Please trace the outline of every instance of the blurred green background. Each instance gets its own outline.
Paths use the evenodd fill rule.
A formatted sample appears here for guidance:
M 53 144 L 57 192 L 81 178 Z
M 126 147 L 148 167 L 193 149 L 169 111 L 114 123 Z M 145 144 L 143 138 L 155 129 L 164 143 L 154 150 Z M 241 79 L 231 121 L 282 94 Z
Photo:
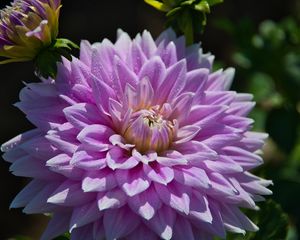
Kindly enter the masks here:
M 254 130 L 268 132 L 270 136 L 264 148 L 265 165 L 256 170 L 256 174 L 274 181 L 272 200 L 259 204 L 262 210 L 258 213 L 250 212 L 246 213 L 259 224 L 261 231 L 256 234 L 248 234 L 244 237 L 233 235 L 227 239 L 286 240 L 297 240 L 300 232 L 300 78 L 300 0 L 294 0 L 281 1 L 277 0 L 225 0 L 224 3 L 214 6 L 208 17 L 207 25 L 204 33 L 197 32 L 195 39 L 201 41 L 204 51 L 213 53 L 216 57 L 216 68 L 236 67 L 236 76 L 232 89 L 242 92 L 252 92 L 257 105 L 251 115 L 255 120 Z M 133 36 L 144 29 L 149 29 L 155 37 L 163 30 L 166 19 L 163 12 L 159 12 L 140 0 L 124 1 L 120 0 L 110 1 L 91 0 L 82 2 L 78 0 L 68 1 L 62 0 L 63 5 L 60 24 L 60 36 L 69 38 L 75 42 L 79 43 L 80 39 L 87 39 L 93 42 L 101 40 L 106 37 L 114 41 L 117 28 L 121 28 Z M 18 93 L 23 85 L 22 81 L 28 82 L 37 81 L 33 73 L 33 66 L 29 63 L 21 63 L 0 66 L 2 85 L 0 89 L 0 97 L 1 115 L 0 122 L 1 132 L 0 139 L 1 143 L 22 132 L 32 128 L 21 112 L 12 106 L 18 99 Z M 6 239 L 13 236 L 22 235 L 28 236 L 32 239 L 38 239 L 47 222 L 47 218 L 43 216 L 29 216 L 22 214 L 19 209 L 8 210 L 9 204 L 18 191 L 26 184 L 27 180 L 12 176 L 8 170 L 9 165 L 1 160 L 0 165 L 0 187 L 1 191 L 0 206 L 0 239 Z M 0 7 L 4 7 L 10 1 L 1 1 Z

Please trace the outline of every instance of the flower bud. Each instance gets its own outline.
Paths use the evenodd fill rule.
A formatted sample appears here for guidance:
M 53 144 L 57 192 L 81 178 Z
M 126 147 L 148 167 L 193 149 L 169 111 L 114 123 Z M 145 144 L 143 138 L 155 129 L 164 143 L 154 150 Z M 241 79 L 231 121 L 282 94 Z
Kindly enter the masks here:
M 11 5 L 1 10 L 0 17 L 1 15 L 0 26 L 0 56 L 8 59 L 0 62 L 0 63 L 17 62 L 26 61 L 34 59 L 41 50 L 54 42 L 58 34 L 58 24 L 60 8 L 61 7 L 60 0 L 14 0 Z

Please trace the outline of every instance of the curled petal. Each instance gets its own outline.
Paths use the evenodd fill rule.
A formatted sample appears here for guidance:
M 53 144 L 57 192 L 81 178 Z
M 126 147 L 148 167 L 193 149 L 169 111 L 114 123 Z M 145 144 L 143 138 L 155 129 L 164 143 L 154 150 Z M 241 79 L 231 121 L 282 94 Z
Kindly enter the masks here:
M 107 152 L 106 159 L 108 167 L 109 167 L 113 170 L 118 169 L 130 169 L 138 165 L 139 162 L 133 157 L 127 157 L 123 150 L 117 147 L 115 147 L 113 148 Z

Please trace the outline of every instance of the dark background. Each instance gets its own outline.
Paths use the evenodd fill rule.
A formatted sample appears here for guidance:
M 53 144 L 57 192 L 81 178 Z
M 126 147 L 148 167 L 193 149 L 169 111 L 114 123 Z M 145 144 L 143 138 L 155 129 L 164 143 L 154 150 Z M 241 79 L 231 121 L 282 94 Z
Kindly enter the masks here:
M 110 1 L 92 0 L 81 1 L 77 0 L 62 0 L 63 6 L 61 13 L 60 24 L 60 37 L 68 38 L 77 43 L 82 39 L 86 39 L 92 42 L 99 41 L 106 37 L 113 41 L 115 40 L 116 30 L 120 28 L 127 32 L 133 37 L 144 29 L 148 29 L 155 37 L 164 29 L 164 14 L 159 12 L 147 5 L 141 0 L 133 0 L 129 1 L 119 0 Z M 212 13 L 208 17 L 208 26 L 201 40 L 204 50 L 212 52 L 216 57 L 216 59 L 223 62 L 225 66 L 234 65 L 231 58 L 231 54 L 236 47 L 235 38 L 231 36 L 215 26 L 215 19 L 221 18 L 225 18 L 230 20 L 234 23 L 238 24 L 241 19 L 248 18 L 253 23 L 255 27 L 263 20 L 268 19 L 279 21 L 289 15 L 297 16 L 297 6 L 300 1 L 262 0 L 225 0 L 225 2 L 213 8 Z M 0 144 L 19 134 L 33 127 L 19 110 L 12 105 L 18 101 L 18 93 L 23 86 L 22 81 L 29 82 L 38 81 L 33 73 L 33 68 L 31 63 L 15 63 L 17 64 L 0 65 L 1 80 L 0 97 Z M 9 205 L 13 198 L 22 188 L 26 184 L 26 180 L 12 175 L 8 172 L 9 164 L 1 160 L 0 165 L 0 187 L 1 191 L 0 204 L 0 239 L 4 239 L 20 234 L 29 236 L 37 240 L 46 225 L 47 219 L 42 216 L 29 216 L 22 213 L 20 209 L 15 209 L 9 210 Z M 11 1 L 1 1 L 1 8 Z M 235 81 L 239 81 L 238 75 Z

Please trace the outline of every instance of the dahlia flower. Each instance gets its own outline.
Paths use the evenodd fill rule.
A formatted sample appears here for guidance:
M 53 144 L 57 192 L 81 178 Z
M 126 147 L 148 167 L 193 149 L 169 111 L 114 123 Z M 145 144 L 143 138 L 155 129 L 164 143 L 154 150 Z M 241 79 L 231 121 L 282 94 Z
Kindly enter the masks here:
M 14 0 L 11 5 L 1 10 L 0 31 L 0 56 L 9 59 L 1 62 L 2 63 L 21 61 L 26 61 L 34 59 L 39 51 L 44 47 L 49 46 L 57 36 L 58 32 L 58 23 L 60 7 L 60 0 Z
M 69 61 L 65 59 L 58 66 L 57 80 L 48 79 L 38 83 L 27 84 L 20 94 L 20 101 L 16 105 L 37 128 L 20 135 L 1 146 L 5 160 L 12 163 L 10 169 L 14 175 L 33 178 L 31 182 L 18 194 L 11 204 L 12 208 L 24 207 L 24 213 L 50 213 L 52 217 L 41 239 L 50 239 L 66 231 L 71 232 L 71 239 L 118 239 L 139 240 L 172 239 L 176 240 L 211 239 L 215 236 L 226 238 L 226 231 L 242 233 L 259 229 L 241 212 L 240 208 L 258 209 L 255 202 L 265 199 L 261 196 L 271 194 L 267 187 L 271 182 L 260 178 L 248 172 L 264 162 L 257 152 L 263 145 L 266 134 L 251 132 L 252 120 L 246 117 L 254 104 L 251 95 L 238 93 L 229 90 L 234 73 L 234 69 L 212 71 L 213 55 L 204 54 L 198 44 L 186 47 L 184 37 L 177 38 L 173 30 L 167 29 L 155 42 L 147 30 L 131 40 L 127 33 L 119 31 L 115 45 L 106 39 L 93 45 L 84 40 L 81 44 L 80 58 Z

